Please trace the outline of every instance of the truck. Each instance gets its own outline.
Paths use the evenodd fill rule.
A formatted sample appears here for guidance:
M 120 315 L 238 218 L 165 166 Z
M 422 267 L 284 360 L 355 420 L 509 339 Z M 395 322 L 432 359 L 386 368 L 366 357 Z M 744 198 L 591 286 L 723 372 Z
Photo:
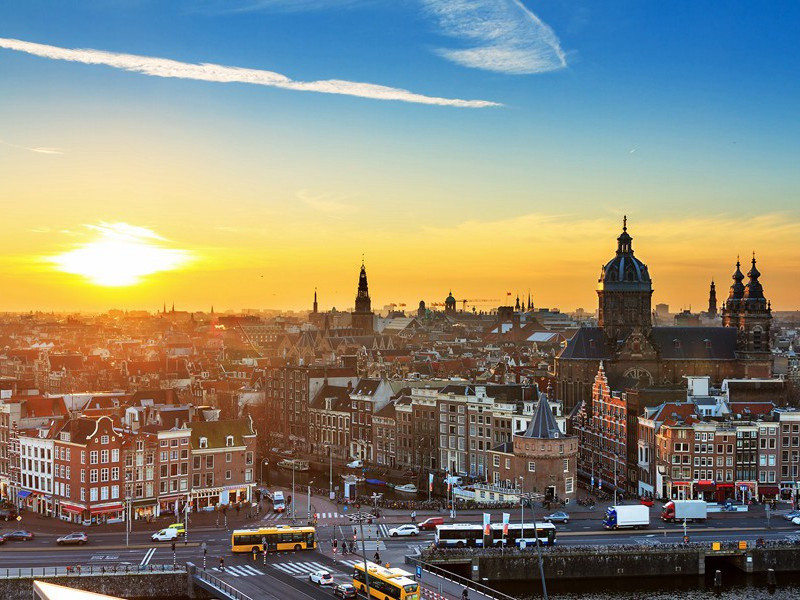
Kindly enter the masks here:
M 639 504 L 633 505 L 621 505 L 611 506 L 608 508 L 603 520 L 603 526 L 607 529 L 620 529 L 624 528 L 641 529 L 646 528 L 650 525 L 649 511 L 649 507 Z
M 673 500 L 666 503 L 663 508 L 661 514 L 661 519 L 668 522 L 683 521 L 705 521 L 707 517 L 707 503 L 702 500 Z
M 282 491 L 275 491 L 272 495 L 273 510 L 277 513 L 281 513 L 285 512 L 286 508 L 284 495 Z

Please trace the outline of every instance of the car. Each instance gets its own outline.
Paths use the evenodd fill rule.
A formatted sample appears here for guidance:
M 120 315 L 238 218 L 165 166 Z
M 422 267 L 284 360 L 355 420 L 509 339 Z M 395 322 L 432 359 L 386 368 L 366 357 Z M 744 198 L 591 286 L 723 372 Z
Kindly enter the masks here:
M 11 520 L 16 519 L 18 513 L 15 507 L 4 507 L 0 509 L 0 519 L 7 521 Z
M 800 516 L 799 516 L 792 518 L 791 522 L 796 525 L 800 525 Z
M 154 541 L 173 541 L 178 538 L 178 533 L 176 529 L 172 528 L 165 528 L 151 535 L 151 539 Z
M 389 534 L 391 537 L 406 536 L 415 536 L 419 535 L 419 529 L 416 525 L 406 524 L 395 528 L 389 529 Z
M 340 598 L 345 599 L 353 599 L 357 598 L 357 589 L 351 584 L 347 583 L 345 584 L 341 584 L 336 586 L 333 591 L 333 595 Z
M 364 464 L 362 460 L 355 460 L 345 465 L 349 468 L 355 469 L 358 468 L 363 468 Z
M 333 577 L 328 571 L 320 570 L 321 571 L 316 571 L 309 574 L 309 580 L 313 583 L 320 585 L 332 585 L 334 582 Z
M 430 517 L 419 524 L 418 527 L 421 530 L 435 530 L 437 525 L 443 525 L 445 521 L 443 517 Z
M 88 537 L 85 533 L 81 532 L 74 532 L 57 538 L 56 543 L 59 545 L 69 545 L 73 544 L 82 545 L 86 544 L 88 541 Z
M 2 535 L 0 535 L 0 545 L 4 544 L 5 542 L 6 541 L 4 536 Z
M 559 522 L 565 524 L 569 523 L 569 515 L 565 512 L 561 511 L 557 511 L 544 517 L 544 521 L 548 523 Z
M 790 521 L 799 516 L 800 516 L 800 511 L 794 510 L 783 515 L 785 519 Z
M 180 535 L 185 535 L 185 524 L 183 523 L 175 523 L 168 526 L 169 529 L 175 529 L 178 533 Z
M 5 541 L 11 540 L 28 541 L 34 539 L 34 533 L 24 530 L 17 530 L 4 534 Z

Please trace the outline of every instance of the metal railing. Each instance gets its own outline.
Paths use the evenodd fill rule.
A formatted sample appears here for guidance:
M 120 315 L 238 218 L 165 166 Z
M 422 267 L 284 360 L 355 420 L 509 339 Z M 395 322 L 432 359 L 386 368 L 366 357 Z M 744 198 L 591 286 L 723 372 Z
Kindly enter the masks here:
M 241 592 L 228 584 L 219 578 L 207 572 L 200 569 L 193 569 L 192 575 L 234 600 L 253 600 L 249 596 Z
M 182 566 L 175 568 L 170 564 L 140 566 L 136 564 L 112 565 L 93 565 L 70 565 L 66 566 L 34 567 L 0 568 L 0 579 L 43 578 L 81 576 L 120 576 L 140 574 L 179 573 L 186 573 L 186 568 Z
M 420 567 L 427 572 L 453 582 L 459 586 L 469 588 L 478 592 L 490 598 L 498 600 L 515 600 L 515 598 L 502 592 L 498 591 L 483 584 L 453 573 L 437 566 L 423 561 L 413 556 L 406 556 L 406 562 Z

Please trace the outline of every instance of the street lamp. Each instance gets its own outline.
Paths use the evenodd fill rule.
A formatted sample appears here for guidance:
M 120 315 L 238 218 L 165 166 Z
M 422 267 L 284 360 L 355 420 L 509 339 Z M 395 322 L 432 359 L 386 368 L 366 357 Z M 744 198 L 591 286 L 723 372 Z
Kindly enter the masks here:
M 519 475 L 520 483 L 520 494 L 521 516 L 521 530 L 520 537 L 524 539 L 524 475 Z
M 294 522 L 296 518 L 296 511 L 295 506 L 296 506 L 295 483 L 295 468 L 296 464 L 294 459 L 292 459 L 292 521 Z
M 265 458 L 265 459 L 262 460 L 261 467 L 261 479 L 262 485 L 269 485 L 268 481 L 265 484 L 264 473 L 264 466 L 269 466 L 269 460 Z M 267 475 L 269 475 L 269 471 L 267 469 Z
M 333 489 L 332 466 L 332 445 L 327 445 L 328 450 L 329 454 L 329 498 L 333 500 Z

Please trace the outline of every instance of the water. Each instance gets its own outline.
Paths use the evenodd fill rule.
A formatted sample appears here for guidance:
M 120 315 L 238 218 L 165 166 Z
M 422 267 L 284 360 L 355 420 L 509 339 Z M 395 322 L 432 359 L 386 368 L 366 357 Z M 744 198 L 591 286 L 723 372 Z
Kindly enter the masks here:
M 739 572 L 723 572 L 723 586 L 718 593 L 713 586 L 713 573 L 704 577 L 690 576 L 663 578 L 622 578 L 563 581 L 548 581 L 548 597 L 555 600 L 656 600 L 707 600 L 713 598 L 723 600 L 779 600 L 800 598 L 800 573 L 776 573 L 777 587 L 769 590 L 766 581 L 766 574 L 756 574 L 749 576 Z M 538 582 L 493 583 L 491 587 L 521 600 L 537 600 L 542 598 Z
M 328 491 L 329 485 L 329 470 L 317 471 L 313 467 L 307 472 L 295 472 L 295 492 L 299 501 L 305 499 L 308 484 Z M 385 500 L 390 501 L 427 500 L 427 492 L 423 491 L 413 494 L 398 492 L 387 486 L 376 486 L 362 482 L 357 485 L 357 494 L 363 496 L 370 496 L 374 493 L 382 494 Z M 273 468 L 271 464 L 268 469 L 264 470 L 266 478 L 268 472 L 269 485 L 291 488 L 292 480 L 292 470 Z M 333 482 L 334 488 L 339 485 L 339 493 L 343 493 L 344 482 L 339 473 L 334 471 Z M 379 475 L 375 479 L 382 479 Z

